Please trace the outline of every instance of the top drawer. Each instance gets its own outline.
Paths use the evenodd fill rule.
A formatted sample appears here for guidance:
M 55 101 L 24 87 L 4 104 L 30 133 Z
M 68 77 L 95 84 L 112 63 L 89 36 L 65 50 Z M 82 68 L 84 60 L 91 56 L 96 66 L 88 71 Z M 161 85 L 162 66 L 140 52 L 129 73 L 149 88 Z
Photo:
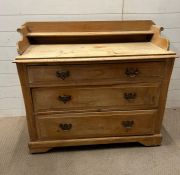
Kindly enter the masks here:
M 28 66 L 29 83 L 32 85 L 53 85 L 51 84 L 65 85 L 86 84 L 103 84 L 124 82 L 128 82 L 128 83 L 137 81 L 142 82 L 146 82 L 160 80 L 163 76 L 165 64 L 164 62 L 128 62 L 130 63 L 102 64 L 92 64 L 58 65 L 48 65 Z

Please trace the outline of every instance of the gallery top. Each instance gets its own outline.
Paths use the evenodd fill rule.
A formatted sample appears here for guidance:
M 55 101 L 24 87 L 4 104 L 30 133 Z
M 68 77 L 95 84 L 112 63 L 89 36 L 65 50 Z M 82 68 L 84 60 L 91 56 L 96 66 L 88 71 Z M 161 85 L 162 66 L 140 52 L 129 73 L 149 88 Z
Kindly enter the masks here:
M 22 35 L 22 40 L 18 42 L 18 52 L 19 54 L 16 58 L 15 62 L 21 63 L 44 62 L 70 62 L 93 61 L 123 60 L 164 58 L 173 58 L 177 57 L 175 52 L 169 51 L 169 41 L 161 36 L 160 34 L 163 28 L 156 25 L 153 21 L 147 20 L 143 20 L 139 21 L 110 21 L 66 22 L 28 22 L 23 25 L 18 30 Z

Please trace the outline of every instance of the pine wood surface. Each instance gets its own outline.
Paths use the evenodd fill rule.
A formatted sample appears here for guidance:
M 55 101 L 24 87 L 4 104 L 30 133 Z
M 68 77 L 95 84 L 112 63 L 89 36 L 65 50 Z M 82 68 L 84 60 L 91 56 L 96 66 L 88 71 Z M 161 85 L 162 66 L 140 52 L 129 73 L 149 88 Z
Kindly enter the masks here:
M 126 32 L 135 31 L 148 31 L 151 29 L 152 25 L 156 25 L 155 24 L 153 21 L 149 20 L 130 20 L 128 21 L 68 21 L 64 22 L 60 21 L 56 22 L 55 21 L 35 22 L 27 22 L 22 26 L 26 26 L 28 29 L 29 33 L 42 32 L 68 32 L 107 32 L 122 31 Z
M 77 139 L 73 139 L 55 140 L 41 141 L 33 142 L 29 142 L 29 145 L 30 153 L 41 153 L 46 152 L 50 150 L 54 147 L 76 146 L 83 145 L 87 145 L 104 144 L 121 143 L 125 143 L 130 142 L 128 143 L 134 142 L 138 142 L 144 145 L 145 146 L 158 146 L 161 144 L 162 138 L 162 134 L 155 134 L 153 135 L 134 136 L 118 137 L 109 137 L 95 138 Z
M 169 41 L 160 35 L 162 28 L 147 20 L 148 21 L 82 22 L 33 22 L 25 23 L 18 31 L 22 34 L 23 38 L 18 44 L 18 50 L 20 55 L 16 57 L 15 61 L 17 66 L 20 79 L 26 108 L 28 128 L 30 137 L 29 148 L 31 153 L 45 152 L 49 150 L 53 147 L 95 144 L 120 143 L 125 142 L 139 142 L 147 146 L 156 146 L 161 144 L 162 137 L 160 133 L 164 112 L 168 88 L 169 83 L 173 67 L 174 60 L 177 56 L 175 52 L 169 51 Z
M 109 31 L 105 32 L 41 32 L 37 33 L 39 32 L 28 33 L 27 36 L 29 37 L 42 36 L 40 37 L 47 36 L 52 36 L 56 37 L 61 36 L 94 36 L 111 35 L 128 35 L 126 34 L 132 35 L 141 34 L 139 35 L 149 34 L 153 34 L 153 31 L 151 30 L 147 31 L 127 31 L 129 32 L 125 31 L 115 31 L 111 32 L 113 31 L 107 32 Z
M 142 42 L 138 43 L 120 43 L 100 44 L 68 44 L 62 45 L 64 44 L 48 45 L 32 45 L 25 51 L 23 55 L 17 57 L 17 59 L 30 59 L 37 58 L 35 59 L 48 58 L 68 58 L 99 57 L 129 56 L 134 55 L 132 56 L 153 55 L 165 55 L 174 54 L 174 52 L 165 50 L 155 45 L 150 42 Z
M 28 66 L 27 69 L 29 77 L 29 84 L 31 87 L 48 86 L 54 86 L 81 85 L 88 85 L 109 84 L 130 83 L 141 82 L 145 82 L 147 81 L 152 82 L 163 79 L 164 74 L 165 62 L 161 60 L 162 61 L 151 61 L 133 62 L 115 63 L 117 64 L 112 63 L 98 64 L 99 63 L 93 64 L 56 64 L 32 65 Z M 64 79 L 57 76 L 57 72 L 60 73 L 64 72 L 68 72 L 70 74 Z M 133 69 L 137 71 L 137 75 L 134 76 L 128 75 L 128 70 Z
M 46 115 L 43 117 L 37 117 L 37 123 L 39 130 L 39 138 L 42 140 L 47 140 L 60 139 L 58 138 L 65 139 L 73 139 L 88 138 L 111 137 L 116 136 L 141 135 L 145 135 L 154 134 L 154 120 L 157 114 L 157 110 L 147 111 L 112 112 L 107 112 L 102 115 L 91 113 L 83 115 L 82 114 L 50 115 Z M 122 121 L 133 120 L 134 122 L 134 127 L 130 128 L 124 128 Z M 58 125 L 64 123 L 72 124 L 72 128 L 70 130 L 64 131 Z
M 35 88 L 32 90 L 32 94 L 34 105 L 34 110 L 38 112 L 45 111 L 60 111 L 86 109 L 100 110 L 104 109 L 112 108 L 118 110 L 118 109 L 125 110 L 141 109 L 156 108 L 158 104 L 159 93 L 160 91 L 159 84 L 147 84 L 143 85 L 139 84 L 137 85 L 117 85 L 108 87 L 104 85 L 102 86 L 88 87 L 64 87 L 56 88 L 58 87 L 46 88 Z M 65 103 L 58 98 L 63 95 L 72 97 L 71 99 Z M 125 94 L 132 94 L 136 96 L 129 100 L 125 98 Z

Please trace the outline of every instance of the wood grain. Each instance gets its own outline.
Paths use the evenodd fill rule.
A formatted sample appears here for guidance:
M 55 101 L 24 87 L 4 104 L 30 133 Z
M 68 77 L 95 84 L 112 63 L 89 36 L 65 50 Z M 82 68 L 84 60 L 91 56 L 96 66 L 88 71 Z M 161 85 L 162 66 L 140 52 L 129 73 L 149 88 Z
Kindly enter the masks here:
M 28 86 L 28 78 L 26 69 L 26 65 L 22 64 L 17 64 L 17 67 L 19 76 L 22 89 L 24 100 L 26 112 L 26 116 L 28 127 L 29 134 L 30 138 L 31 141 L 35 141 L 37 138 L 37 132 L 35 120 L 33 112 L 33 105 L 31 93 L 30 88 Z
M 138 142 L 144 145 L 145 146 L 157 146 L 161 145 L 162 137 L 162 135 L 160 134 L 155 134 L 153 135 L 139 136 L 135 136 L 117 137 L 113 137 L 95 138 L 77 139 L 58 140 L 41 141 L 31 142 L 29 144 L 29 148 L 31 153 L 36 153 L 45 152 L 53 148 L 54 147 L 74 146 L 85 145 L 105 144 L 120 143 L 125 143 L 130 142 L 128 143 L 134 142 Z
M 44 85 L 45 86 L 52 86 L 57 85 L 59 86 L 87 84 L 95 85 L 100 84 L 124 83 L 147 82 L 147 78 L 149 82 L 161 80 L 163 78 L 165 69 L 165 62 L 160 61 L 158 62 L 137 62 L 119 63 L 111 64 L 113 63 L 105 64 L 82 64 L 72 65 L 74 64 L 66 65 L 61 64 L 49 65 L 41 65 L 29 66 L 27 67 L 30 85 L 36 87 Z M 68 72 L 68 76 L 64 78 L 57 76 L 57 72 L 62 74 Z
M 155 23 L 150 20 L 137 20 L 135 21 L 78 21 L 58 22 L 29 22 L 25 23 L 31 33 L 38 32 L 100 32 L 111 31 L 109 32 L 118 31 L 143 31 L 150 30 L 151 25 L 152 25 Z
M 46 88 L 32 88 L 32 96 L 34 104 L 34 109 L 36 112 L 51 111 L 81 110 L 81 109 L 103 110 L 104 108 L 108 109 L 113 108 L 117 110 L 122 110 L 143 109 L 156 108 L 158 105 L 158 100 L 160 91 L 159 84 L 140 84 L 136 85 L 121 85 L 108 86 L 102 85 L 104 86 L 86 87 L 64 87 L 56 88 L 58 87 Z M 70 96 L 70 100 L 64 103 L 63 101 L 58 98 L 62 96 Z M 126 99 L 125 94 L 129 94 L 133 96 L 132 99 Z
M 55 44 L 47 45 L 32 45 L 25 51 L 23 55 L 19 56 L 16 58 L 17 60 L 26 59 L 39 59 L 44 58 L 42 59 L 49 58 L 49 59 L 56 58 L 76 58 L 99 57 L 128 56 L 132 55 L 136 56 L 149 55 L 165 55 L 174 54 L 174 52 L 168 51 L 156 46 L 150 42 L 142 42 L 138 43 L 121 43 L 101 44 L 59 44 L 53 45 Z
M 24 54 L 23 53 L 30 45 L 29 41 L 26 36 L 27 36 L 28 32 L 28 28 L 26 26 L 22 26 L 22 27 L 17 29 L 17 30 L 22 36 L 22 40 L 17 43 L 17 50 L 20 55 Z
M 160 36 L 161 28 L 157 26 L 151 21 L 127 21 L 95 22 L 31 22 L 24 25 L 27 29 L 23 36 L 29 44 L 25 50 L 21 49 L 22 55 L 18 56 L 15 61 L 17 65 L 25 102 L 30 139 L 29 148 L 31 153 L 45 152 L 54 147 L 65 146 L 114 143 L 131 142 L 138 142 L 146 146 L 156 146 L 161 144 L 162 137 L 160 133 L 166 100 L 167 92 L 176 53 L 168 50 L 169 44 L 168 40 Z
M 48 59 L 50 58 L 42 59 L 44 58 L 37 59 L 31 58 L 33 59 L 17 59 L 13 62 L 16 63 L 17 63 L 24 64 L 22 63 L 31 64 L 41 64 L 45 63 L 45 64 L 49 63 L 53 63 L 74 64 L 94 63 L 112 63 L 122 61 L 120 62 L 135 61 L 139 61 L 137 60 L 146 61 L 155 61 L 164 60 L 168 58 L 172 59 L 177 58 L 177 55 L 175 54 L 170 54 L 168 55 L 152 55 L 134 56 L 129 56 L 105 57 L 95 57 L 87 58 L 89 57 L 79 58 L 58 58 Z
M 59 115 L 47 116 L 47 115 L 42 118 L 37 118 L 37 123 L 39 130 L 39 138 L 42 140 L 48 140 L 71 139 L 87 138 L 110 137 L 116 136 L 139 135 L 146 135 L 154 133 L 154 120 L 156 116 L 157 112 L 156 110 L 152 111 L 147 111 L 119 112 L 99 113 L 95 114 L 91 113 L 83 115 L 84 114 L 75 114 Z M 68 130 L 63 130 L 60 126 L 60 124 L 69 124 L 73 127 Z M 132 121 L 133 122 L 132 126 L 127 127 L 122 124 L 128 121 Z

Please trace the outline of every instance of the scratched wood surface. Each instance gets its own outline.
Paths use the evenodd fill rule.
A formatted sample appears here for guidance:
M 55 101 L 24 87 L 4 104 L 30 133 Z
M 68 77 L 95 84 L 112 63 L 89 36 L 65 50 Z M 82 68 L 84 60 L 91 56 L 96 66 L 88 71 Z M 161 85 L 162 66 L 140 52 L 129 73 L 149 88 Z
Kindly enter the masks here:
M 140 55 L 161 55 L 174 54 L 174 52 L 163 49 L 150 42 L 142 42 L 138 43 L 118 43 L 98 44 L 60 44 L 36 45 L 32 45 L 25 51 L 23 55 L 19 56 L 17 56 L 17 59 L 21 59 L 26 58 L 26 59 L 31 58 L 36 58 L 40 59 L 41 58 L 61 58 L 92 57 L 98 57 L 119 56 Z

